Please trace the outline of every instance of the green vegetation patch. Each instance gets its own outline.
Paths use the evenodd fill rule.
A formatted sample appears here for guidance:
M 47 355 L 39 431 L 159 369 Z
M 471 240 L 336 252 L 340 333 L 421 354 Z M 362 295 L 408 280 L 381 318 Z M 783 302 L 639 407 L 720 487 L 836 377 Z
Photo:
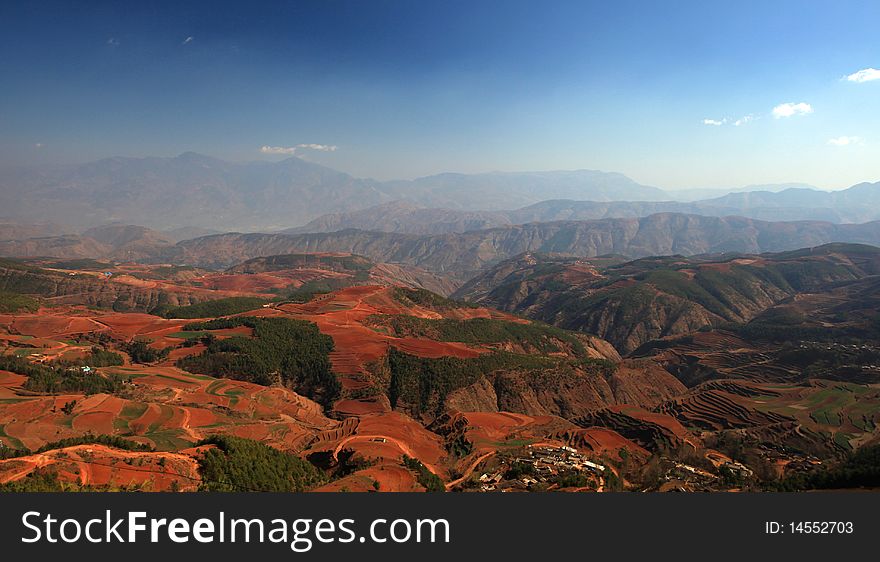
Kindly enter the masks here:
M 816 470 L 790 476 L 775 486 L 782 491 L 794 491 L 818 489 L 880 488 L 880 445 L 873 445 L 864 447 L 849 453 L 843 461 L 829 466 L 824 465 Z
M 4 438 L 11 446 L 11 448 L 7 447 L 0 447 L 0 458 L 10 458 L 3 455 L 8 455 L 10 451 L 13 451 L 25 449 L 24 445 L 18 439 L 8 435 L 5 431 L 5 425 L 0 423 L 0 437 Z
M 4 291 L 0 291 L 0 313 L 5 313 L 36 312 L 39 308 L 40 304 L 38 300 L 32 297 L 20 294 Z
M 58 363 L 65 366 L 88 366 L 93 368 L 100 367 L 121 366 L 125 363 L 123 357 L 119 354 L 102 348 L 97 346 L 93 346 L 88 354 L 84 357 L 73 360 L 63 360 Z
M 59 269 L 72 270 L 96 270 L 107 271 L 113 269 L 114 266 L 110 263 L 104 262 L 89 258 L 82 258 L 78 259 L 74 259 L 55 261 L 50 264 L 51 267 Z
M 214 435 L 202 441 L 198 445 L 214 445 L 199 458 L 199 469 L 202 479 L 201 490 L 208 491 L 234 492 L 249 491 L 278 492 L 301 492 L 315 487 L 325 482 L 325 477 L 318 469 L 306 461 L 256 441 L 227 435 Z
M 170 307 L 153 311 L 153 313 L 168 318 L 192 319 L 201 318 L 213 318 L 242 313 L 257 309 L 270 302 L 266 299 L 257 297 L 228 297 L 185 306 Z
M 390 327 L 398 337 L 425 337 L 445 341 L 475 344 L 493 344 L 509 342 L 526 346 L 541 353 L 554 353 L 564 351 L 562 344 L 569 347 L 571 352 L 578 357 L 584 357 L 588 354 L 581 341 L 572 333 L 562 329 L 536 322 L 522 323 L 496 319 L 478 318 L 464 320 L 450 319 L 427 319 L 404 315 L 373 315 L 369 320 L 378 325 Z
M 442 296 L 425 289 L 396 287 L 392 292 L 392 297 L 402 304 L 409 306 L 415 305 L 438 310 L 445 310 L 461 308 L 478 308 L 479 305 L 453 300 Z
M 106 393 L 111 394 L 118 393 L 123 387 L 123 378 L 116 375 L 103 375 L 93 371 L 87 373 L 76 367 L 52 366 L 31 363 L 24 358 L 9 355 L 0 357 L 0 369 L 5 370 L 28 377 L 22 387 L 29 391 L 54 394 L 73 393 L 81 392 L 85 394 Z
M 416 459 L 403 454 L 403 465 L 408 469 L 416 473 L 418 483 L 422 485 L 429 492 L 441 492 L 445 491 L 445 487 L 441 479 L 427 468 L 422 462 Z
M 397 407 L 398 402 L 404 402 L 418 413 L 438 413 L 442 407 L 448 394 L 455 390 L 468 386 L 486 375 L 498 370 L 530 370 L 545 369 L 555 365 L 556 361 L 544 357 L 520 355 L 502 352 L 486 354 L 470 359 L 463 359 L 452 357 L 428 358 L 417 357 L 400 351 L 392 347 L 388 355 L 388 364 L 390 375 L 388 394 L 392 407 Z
M 191 372 L 267 385 L 279 382 L 290 384 L 299 392 L 320 401 L 324 405 L 332 404 L 341 391 L 341 385 L 331 369 L 329 354 L 333 349 L 333 339 L 320 332 L 314 323 L 286 318 L 237 317 L 189 324 L 183 329 L 194 331 L 227 329 L 245 325 L 253 330 L 253 337 L 234 336 L 224 339 L 211 341 L 205 351 L 200 354 L 182 358 L 177 361 L 177 367 Z
M 157 450 L 164 451 L 177 451 L 192 446 L 192 443 L 184 438 L 185 432 L 179 429 L 164 429 L 166 430 L 151 431 L 144 434 L 144 437 L 148 438 L 154 443 Z
M 149 342 L 142 340 L 133 340 L 119 347 L 130 356 L 132 362 L 142 364 L 149 363 L 153 363 L 167 358 L 172 348 L 166 348 L 159 350 L 153 348 L 149 346 Z
M 369 271 L 357 271 L 351 277 L 335 278 L 329 278 L 312 280 L 298 286 L 290 286 L 278 292 L 280 301 L 299 303 L 309 302 L 317 296 L 368 282 L 370 278 Z
M 15 449 L 0 448 L 0 459 L 8 459 L 60 449 L 81 445 L 90 445 L 94 444 L 107 446 L 123 450 L 139 452 L 151 452 L 155 450 L 148 445 L 112 435 L 87 433 L 81 436 L 64 439 L 48 443 L 35 450 L 29 450 L 23 447 Z
M 118 415 L 113 420 L 113 428 L 120 431 L 130 431 L 129 423 L 141 417 L 146 411 L 148 407 L 147 403 L 135 402 L 127 402 L 123 407 Z
M 38 469 L 27 476 L 18 480 L 0 485 L 0 493 L 4 492 L 9 493 L 32 492 L 63 492 L 64 488 L 59 480 L 56 472 L 45 469 Z

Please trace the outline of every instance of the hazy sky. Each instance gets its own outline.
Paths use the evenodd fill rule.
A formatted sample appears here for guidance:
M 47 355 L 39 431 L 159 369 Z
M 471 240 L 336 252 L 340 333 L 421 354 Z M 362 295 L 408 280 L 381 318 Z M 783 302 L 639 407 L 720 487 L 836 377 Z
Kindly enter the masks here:
M 666 188 L 717 187 L 776 182 L 806 182 L 830 189 L 880 179 L 880 69 L 880 1 L 720 2 L 535 2 L 317 0 L 293 2 L 186 3 L 2 2 L 0 10 L 0 165 L 80 162 L 113 155 L 168 156 L 191 150 L 233 160 L 282 159 L 290 152 L 356 175 L 380 178 L 411 177 L 443 171 L 474 172 L 588 168 L 622 172 L 643 183 Z

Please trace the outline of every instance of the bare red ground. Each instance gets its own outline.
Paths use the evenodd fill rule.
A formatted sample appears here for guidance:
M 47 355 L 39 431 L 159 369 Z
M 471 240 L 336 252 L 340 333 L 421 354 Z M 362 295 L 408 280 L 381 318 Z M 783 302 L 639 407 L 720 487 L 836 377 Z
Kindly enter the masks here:
M 189 412 L 189 417 L 187 420 L 189 427 L 198 428 L 211 425 L 217 422 L 218 418 L 212 411 L 203 408 L 187 407 L 183 409 Z
M 334 405 L 334 411 L 343 416 L 362 416 L 372 414 L 378 414 L 391 411 L 389 406 L 382 401 L 367 399 L 359 400 L 339 400 Z
M 589 428 L 577 430 L 573 433 L 572 444 L 577 446 L 580 450 L 586 449 L 597 455 L 602 455 L 619 460 L 621 449 L 626 450 L 632 457 L 648 459 L 650 452 L 614 431 L 606 428 Z
M 240 274 L 236 275 L 228 274 L 217 274 L 204 277 L 201 281 L 202 286 L 208 289 L 230 291 L 245 293 L 259 294 L 266 293 L 274 289 L 282 289 L 289 285 L 289 281 L 276 276 L 265 274 Z
M 62 395 L 42 397 L 24 398 L 20 401 L 0 405 L 0 425 L 4 425 L 4 431 L 8 437 L 4 439 L 8 446 L 23 446 L 30 449 L 36 449 L 49 442 L 75 436 L 79 433 L 67 424 L 59 423 L 64 417 L 60 409 L 67 403 L 82 400 L 83 395 Z
M 361 456 L 379 461 L 382 464 L 399 464 L 403 455 L 418 459 L 430 470 L 441 477 L 445 477 L 445 470 L 441 465 L 441 460 L 446 454 L 441 438 L 437 435 L 427 430 L 416 421 L 399 412 L 362 416 L 353 433 L 335 440 L 324 442 L 320 448 L 333 451 L 334 456 L 344 449 L 350 449 Z
M 25 477 L 36 469 L 50 467 L 57 471 L 60 480 L 76 484 L 114 489 L 138 486 L 151 491 L 167 491 L 175 481 L 180 490 L 195 490 L 200 482 L 197 460 L 192 456 L 176 453 L 154 453 L 125 451 L 100 445 L 78 445 L 0 462 L 0 483 L 12 482 Z
M 103 412 L 97 411 L 95 412 L 89 412 L 78 415 L 72 420 L 72 426 L 74 430 L 86 433 L 92 433 L 97 435 L 110 434 L 114 432 L 113 424 L 114 414 L 109 412 Z
M 206 346 L 202 344 L 198 344 L 190 347 L 176 348 L 171 351 L 168 356 L 168 360 L 172 362 L 182 358 L 194 355 L 198 355 L 206 350 Z
M 432 358 L 446 357 L 448 356 L 462 358 L 474 358 L 486 352 L 468 347 L 467 345 L 455 342 L 439 342 L 430 340 L 410 338 L 399 338 L 394 341 L 393 345 L 404 352 L 421 357 Z
M 327 270 L 302 268 L 250 274 L 233 274 L 223 273 L 206 275 L 198 280 L 200 286 L 206 289 L 243 294 L 264 295 L 274 290 L 283 289 L 290 287 L 298 287 L 308 282 L 317 280 L 335 278 L 339 279 L 350 278 L 349 274 Z
M 43 314 L 17 316 L 11 324 L 16 331 L 22 334 L 37 337 L 53 337 L 98 331 L 102 331 L 104 327 L 90 318 L 74 317 Z
M 3 370 L 0 370 L 0 389 L 10 389 L 20 387 L 27 379 L 27 377 Z
M 486 447 L 485 442 L 499 442 L 505 440 L 512 432 L 521 430 L 535 423 L 535 417 L 507 412 L 468 412 L 462 414 L 467 420 L 469 425 L 468 432 L 474 441 Z
M 375 466 L 359 471 L 314 490 L 320 492 L 338 492 L 342 491 L 357 492 L 410 492 L 423 490 L 411 472 L 402 466 L 386 465 Z M 375 484 L 378 483 L 378 490 Z
M 95 320 L 108 327 L 114 334 L 125 339 L 131 339 L 137 336 L 145 336 L 160 332 L 167 332 L 180 331 L 189 320 L 169 320 L 148 314 L 136 313 L 117 313 L 96 317 Z

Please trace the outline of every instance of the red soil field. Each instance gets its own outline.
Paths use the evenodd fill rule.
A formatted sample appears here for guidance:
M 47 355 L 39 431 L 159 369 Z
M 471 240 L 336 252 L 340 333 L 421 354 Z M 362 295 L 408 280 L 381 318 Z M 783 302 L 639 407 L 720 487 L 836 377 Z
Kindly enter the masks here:
M 194 355 L 198 355 L 206 350 L 206 346 L 202 344 L 198 344 L 191 347 L 176 348 L 171 351 L 168 356 L 168 361 L 173 362 L 182 358 Z
M 390 411 L 390 406 L 384 401 L 368 399 L 360 399 L 356 400 L 340 400 L 335 403 L 333 409 L 335 412 L 343 416 L 362 416 L 372 414 L 378 414 L 385 413 Z
M 340 440 L 335 447 L 336 452 L 344 448 L 350 448 L 366 456 L 393 460 L 395 465 L 403 454 L 419 459 L 428 469 L 442 477 L 446 470 L 440 467 L 440 461 L 446 454 L 440 437 L 421 426 L 418 422 L 399 412 L 390 412 L 385 414 L 364 416 L 360 420 L 355 435 Z M 377 439 L 386 439 L 385 444 Z
M 93 433 L 97 435 L 104 434 L 112 434 L 114 431 L 113 424 L 114 414 L 109 412 L 102 412 L 89 412 L 78 415 L 73 419 L 72 424 L 73 429 L 85 433 Z
M 102 395 L 22 396 L 15 390 L 26 379 L 0 370 L 0 399 L 12 398 L 0 404 L 0 427 L 7 437 L 0 437 L 5 445 L 35 449 L 52 441 L 91 433 L 118 435 L 165 449 L 188 449 L 188 444 L 215 433 L 247 437 L 296 454 L 324 452 L 336 457 L 345 449 L 376 463 L 320 490 L 374 491 L 376 481 L 380 491 L 420 491 L 414 475 L 400 464 L 403 454 L 418 459 L 430 470 L 448 482 L 451 469 L 466 476 L 495 452 L 528 443 L 568 444 L 597 455 L 615 456 L 622 447 L 637 457 L 648 452 L 613 431 L 599 428 L 579 429 L 559 418 L 499 412 L 463 412 L 466 436 L 476 447 L 465 459 L 449 458 L 441 436 L 426 429 L 418 420 L 391 410 L 386 397 L 356 398 L 354 391 L 373 385 L 365 366 L 382 359 L 391 347 L 416 356 L 474 358 L 490 348 L 419 338 L 391 336 L 364 325 L 367 317 L 377 314 L 403 314 L 425 318 L 502 318 L 523 323 L 527 320 L 482 308 L 453 308 L 441 311 L 398 303 L 389 287 L 370 285 L 346 288 L 302 304 L 287 304 L 245 312 L 239 316 L 286 317 L 311 321 L 335 342 L 330 361 L 343 386 L 343 397 L 334 404 L 333 411 L 342 421 L 328 418 L 320 405 L 284 387 L 271 387 L 186 373 L 173 365 L 177 359 L 205 351 L 203 344 L 173 350 L 160 364 L 101 368 L 101 372 L 133 376 L 124 398 Z M 19 479 L 40 466 L 53 465 L 67 482 L 113 487 L 139 485 L 156 490 L 169 489 L 174 481 L 182 489 L 193 489 L 198 485 L 194 453 L 128 453 L 89 445 L 90 449 L 66 448 L 68 458 L 55 451 L 0 463 L 0 479 Z M 153 347 L 178 346 L 183 340 L 169 336 L 193 320 L 169 320 L 146 314 L 44 309 L 34 315 L 3 315 L 0 320 L 33 340 L 10 334 L 1 337 L 22 346 L 46 346 L 46 355 L 72 357 L 88 350 L 88 345 L 74 346 L 58 341 L 76 333 L 105 331 L 120 339 L 149 338 Z M 210 274 L 187 281 L 202 283 L 202 291 L 218 290 L 211 298 L 236 294 L 254 294 L 328 273 L 299 270 L 295 275 L 288 272 L 247 275 Z M 670 416 L 619 406 L 627 415 L 663 426 L 676 435 L 687 436 L 685 428 Z M 216 331 L 217 337 L 252 336 L 247 327 Z M 171 284 L 123 277 L 121 282 Z M 76 400 L 72 415 L 64 415 L 61 408 Z M 159 458 L 165 458 L 166 467 L 159 467 Z
M 12 389 L 20 387 L 27 379 L 27 377 L 6 371 L 0 369 L 0 398 L 14 397 L 16 394 Z
M 125 451 L 100 445 L 79 445 L 13 459 L 0 461 L 0 483 L 11 482 L 25 477 L 36 469 L 50 467 L 58 472 L 60 481 L 90 486 L 115 488 L 136 486 L 151 491 L 168 491 L 176 481 L 178 489 L 185 491 L 197 490 L 200 480 L 197 469 L 197 461 L 194 457 L 178 453 L 154 453 Z
M 214 413 L 209 410 L 203 408 L 189 407 L 182 408 L 187 414 L 184 418 L 183 427 L 198 428 L 211 425 L 217 422 L 218 418 Z
M 247 274 L 237 274 L 223 273 L 206 275 L 198 279 L 199 285 L 206 289 L 246 295 L 260 296 L 275 290 L 291 287 L 299 287 L 308 282 L 323 279 L 342 279 L 351 278 L 349 274 L 327 270 L 302 268 Z
M 411 472 L 402 466 L 385 465 L 371 467 L 356 472 L 343 478 L 316 489 L 317 492 L 338 492 L 342 491 L 357 492 L 410 492 L 423 490 Z M 378 482 L 378 490 L 375 486 L 374 482 Z
M 73 334 L 101 331 L 106 328 L 90 318 L 38 314 L 36 315 L 28 315 L 16 316 L 11 325 L 13 329 L 22 334 L 37 337 L 55 337 Z
M 117 313 L 96 317 L 95 320 L 108 327 L 114 334 L 125 339 L 131 339 L 137 336 L 143 336 L 162 331 L 180 331 L 189 320 L 167 320 L 153 315 L 138 313 Z
M 461 414 L 468 420 L 468 434 L 477 446 L 488 448 L 486 442 L 497 442 L 504 441 L 512 432 L 521 430 L 536 423 L 536 418 L 522 414 L 517 414 L 505 412 L 468 412 Z
M 462 358 L 473 358 L 478 356 L 485 351 L 475 349 L 463 344 L 455 342 L 440 342 L 422 339 L 408 338 L 399 338 L 394 341 L 393 345 L 404 352 L 421 357 L 432 358 L 436 358 L 448 356 Z
M 569 443 L 582 451 L 587 450 L 597 455 L 604 455 L 616 460 L 620 460 L 620 450 L 624 448 L 632 457 L 648 459 L 650 452 L 609 428 L 592 428 L 575 430 L 567 435 Z
M 66 403 L 81 400 L 83 395 L 60 395 L 43 397 L 23 398 L 16 402 L 0 405 L 0 422 L 7 437 L 2 438 L 7 445 L 16 448 L 25 447 L 31 449 L 36 449 L 49 442 L 81 434 L 73 429 L 69 423 L 59 423 L 64 420 L 70 420 L 70 417 L 62 414 L 61 409 Z
M 288 316 L 314 322 L 321 332 L 333 338 L 335 349 L 331 354 L 331 362 L 334 370 L 339 376 L 343 388 L 350 391 L 368 386 L 362 376 L 365 372 L 365 365 L 376 362 L 385 356 L 391 346 L 417 356 L 434 358 L 448 356 L 471 358 L 487 351 L 454 342 L 439 342 L 426 339 L 408 338 L 396 338 L 379 332 L 364 325 L 366 318 L 375 314 L 407 314 L 432 318 L 441 317 L 438 313 L 418 307 L 408 308 L 394 299 L 388 287 L 378 286 L 357 286 L 343 289 L 302 304 L 288 304 L 258 311 L 261 316 Z M 386 410 L 381 404 L 354 404 L 342 400 L 339 415 L 359 415 Z M 475 316 L 489 313 L 480 309 L 462 309 Z
M 148 404 L 146 409 L 143 414 L 133 421 L 129 422 L 129 426 L 134 433 L 141 434 L 145 433 L 150 427 L 150 426 L 158 421 L 162 413 L 162 407 L 158 404 Z
M 216 274 L 206 276 L 200 279 L 201 286 L 207 289 L 227 291 L 258 296 L 266 293 L 274 289 L 282 289 L 289 285 L 290 281 L 276 276 L 265 274 Z

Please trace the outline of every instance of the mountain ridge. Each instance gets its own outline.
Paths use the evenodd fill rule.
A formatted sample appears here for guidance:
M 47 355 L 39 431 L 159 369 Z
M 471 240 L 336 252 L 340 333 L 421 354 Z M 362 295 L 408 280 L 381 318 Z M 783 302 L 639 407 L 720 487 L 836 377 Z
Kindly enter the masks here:
M 880 183 L 862 183 L 837 192 L 827 192 L 802 188 L 791 188 L 775 192 L 767 191 L 736 192 L 710 199 L 691 201 L 583 201 L 567 199 L 547 199 L 515 210 L 479 211 L 424 207 L 403 201 L 394 201 L 355 211 L 323 215 L 302 226 L 281 230 L 286 233 L 330 232 L 347 228 L 419 234 L 435 234 L 470 231 L 509 225 L 562 220 L 588 220 L 608 218 L 637 218 L 663 212 L 685 213 L 720 217 L 735 216 L 772 221 L 820 220 L 840 224 L 856 224 L 880 219 Z
M 222 234 L 184 241 L 171 248 L 163 259 L 208 267 L 219 267 L 261 255 L 307 252 L 337 251 L 363 255 L 376 261 L 414 265 L 438 274 L 452 275 L 461 280 L 466 280 L 487 266 L 527 251 L 559 253 L 582 257 L 621 254 L 632 258 L 679 253 L 689 255 L 724 252 L 756 253 L 788 250 L 834 242 L 850 242 L 880 245 L 880 221 L 856 225 L 837 225 L 820 221 L 771 222 L 735 217 L 720 218 L 668 213 L 663 213 L 637 219 L 605 219 L 590 221 L 564 221 L 508 226 L 456 234 L 419 235 L 362 231 L 351 229 L 334 232 L 292 235 L 278 234 Z
M 610 199 L 612 194 L 623 194 L 632 199 L 663 198 L 664 191 L 637 183 L 621 174 L 588 170 L 521 173 L 457 174 L 449 173 L 409 180 L 382 181 L 360 178 L 293 156 L 277 162 L 257 161 L 236 164 L 190 151 L 174 157 L 112 157 L 79 165 L 8 169 L 0 175 L 0 204 L 7 215 L 21 221 L 57 222 L 87 228 L 113 222 L 141 223 L 153 229 L 168 230 L 183 227 L 218 228 L 237 230 L 275 230 L 305 223 L 324 214 L 356 210 L 401 199 L 424 205 L 474 209 L 487 207 L 498 209 L 514 204 L 526 205 L 541 200 L 535 193 L 542 191 L 552 197 L 574 196 Z
M 566 329 L 586 332 L 608 340 L 624 355 L 653 340 L 731 324 L 746 323 L 773 306 L 802 295 L 825 292 L 842 284 L 877 276 L 880 271 L 880 248 L 856 244 L 827 244 L 818 247 L 788 252 L 695 257 L 673 256 L 650 257 L 622 263 L 605 263 L 601 260 L 585 260 L 532 253 L 521 255 L 501 263 L 471 280 L 453 294 L 454 298 L 519 314 Z

